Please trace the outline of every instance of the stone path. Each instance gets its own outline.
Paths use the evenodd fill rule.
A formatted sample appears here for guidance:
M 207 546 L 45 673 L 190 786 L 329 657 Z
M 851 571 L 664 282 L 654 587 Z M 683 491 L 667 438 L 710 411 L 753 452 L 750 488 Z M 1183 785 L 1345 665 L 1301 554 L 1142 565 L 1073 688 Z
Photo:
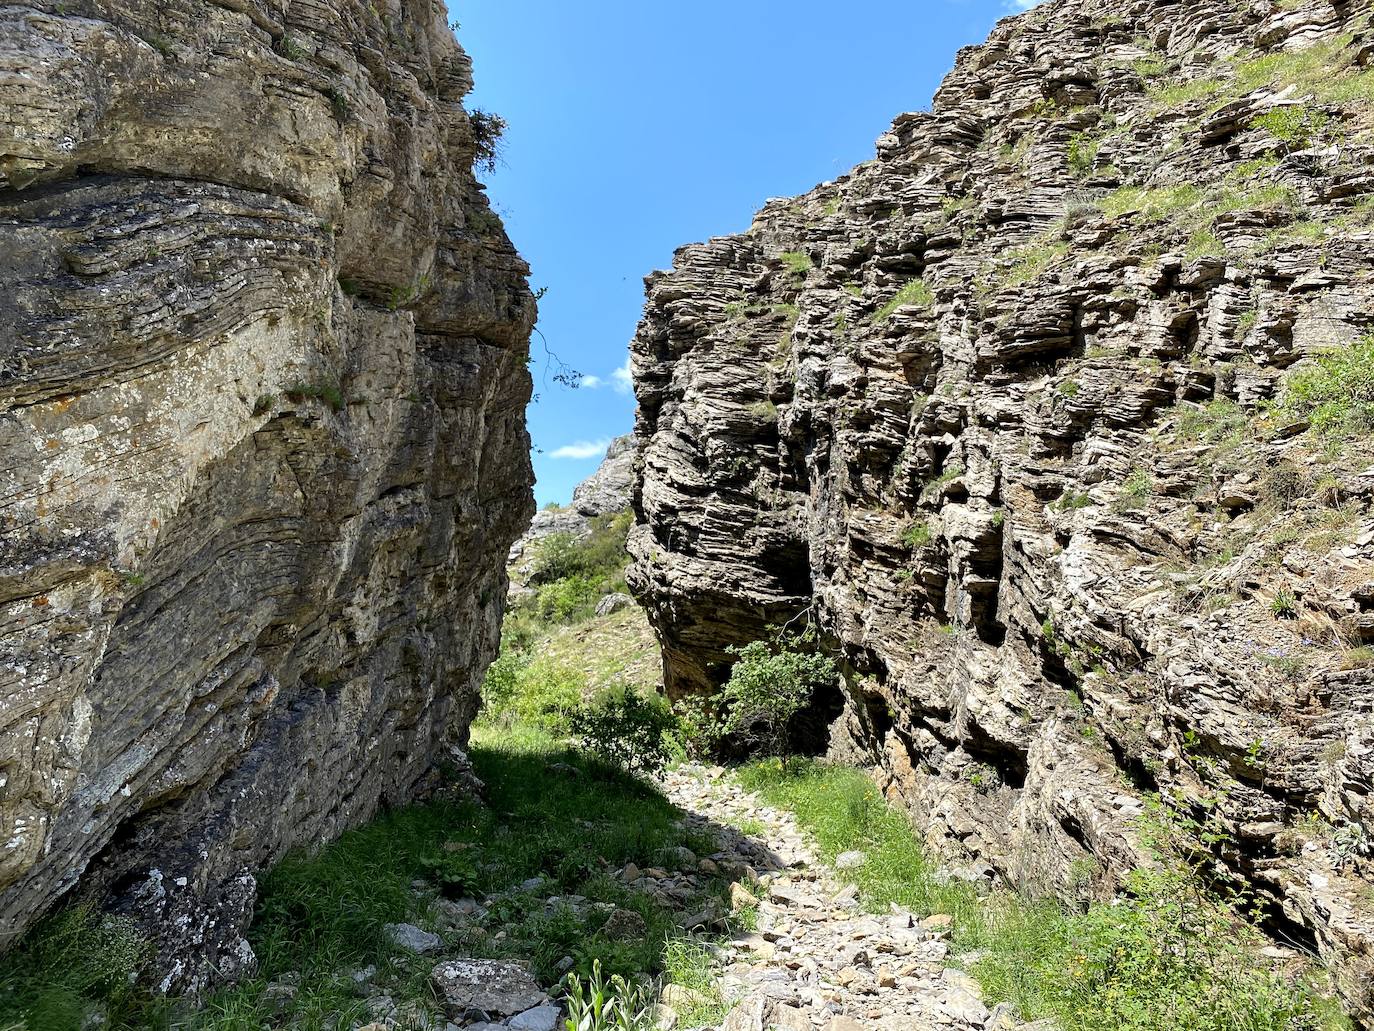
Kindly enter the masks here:
M 716 859 L 741 861 L 752 869 L 732 890 L 737 905 L 757 904 L 757 932 L 736 935 L 721 956 L 720 989 L 732 1006 L 721 1031 L 759 1031 L 773 1026 L 789 1031 L 881 1029 L 887 1031 L 1042 1028 L 1018 1023 L 1005 1005 L 990 1011 L 980 999 L 978 986 L 968 975 L 946 966 L 949 917 L 935 916 L 922 920 L 901 909 L 877 916 L 861 912 L 853 885 L 845 885 L 819 861 L 812 846 L 789 813 L 768 806 L 720 770 L 688 767 L 667 774 L 663 784 L 670 798 L 696 823 L 763 829 L 758 834 L 731 836 Z M 861 863 L 861 853 L 846 853 L 842 862 Z

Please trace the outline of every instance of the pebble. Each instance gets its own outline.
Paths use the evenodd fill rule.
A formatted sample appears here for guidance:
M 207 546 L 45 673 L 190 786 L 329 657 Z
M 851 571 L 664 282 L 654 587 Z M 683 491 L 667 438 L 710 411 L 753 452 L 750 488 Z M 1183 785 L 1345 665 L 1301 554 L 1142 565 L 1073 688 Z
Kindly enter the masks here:
M 436 934 L 408 923 L 386 924 L 383 929 L 397 946 L 408 951 L 421 954 L 437 951 L 442 945 L 442 939 Z

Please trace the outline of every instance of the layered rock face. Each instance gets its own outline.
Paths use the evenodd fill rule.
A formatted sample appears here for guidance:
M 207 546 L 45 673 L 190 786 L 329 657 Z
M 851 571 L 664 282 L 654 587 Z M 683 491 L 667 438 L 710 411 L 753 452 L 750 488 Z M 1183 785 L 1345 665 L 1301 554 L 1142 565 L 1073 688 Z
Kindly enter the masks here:
M 504 557 L 534 509 L 523 411 L 531 390 L 525 363 L 535 307 L 519 260 L 471 172 L 489 125 L 463 111 L 471 67 L 433 0 L 262 2 L 255 0 L 69 0 L 0 7 L 0 846 L 0 945 L 7 944 L 72 888 L 140 921 L 161 947 L 166 990 L 196 990 L 253 962 L 241 933 L 253 907 L 256 873 L 294 847 L 320 843 L 422 788 L 450 746 L 464 743 L 484 668 L 494 654 L 506 588 Z
M 830 729 L 834 752 L 874 765 L 932 844 L 968 870 L 1067 897 L 1110 890 L 1148 854 L 1140 828 L 1152 793 L 1198 824 L 1215 872 L 1256 889 L 1275 935 L 1330 959 L 1346 1002 L 1367 1019 L 1374 1004 L 1374 800 L 1374 540 L 1372 250 L 1374 55 L 1365 4 L 1219 0 L 1058 0 L 1000 25 L 985 46 L 964 51 L 928 113 L 902 115 L 879 141 L 877 159 L 799 199 L 769 202 L 747 233 L 681 249 L 672 270 L 649 277 L 647 310 L 633 346 L 641 454 L 632 582 L 661 638 L 670 694 L 711 691 L 728 673 L 727 647 L 809 619 L 846 668 L 843 710 Z

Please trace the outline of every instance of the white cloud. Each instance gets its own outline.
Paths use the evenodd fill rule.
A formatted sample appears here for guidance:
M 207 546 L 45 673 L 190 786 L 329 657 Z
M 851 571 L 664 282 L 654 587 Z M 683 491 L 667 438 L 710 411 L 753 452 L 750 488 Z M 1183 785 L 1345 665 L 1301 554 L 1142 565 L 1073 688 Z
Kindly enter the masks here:
M 633 381 L 629 366 L 629 359 L 627 358 L 626 363 L 612 372 L 611 377 L 612 387 L 617 393 L 626 394 L 630 393 L 633 388 Z
M 601 457 L 606 451 L 610 443 L 610 439 L 601 439 L 596 441 L 580 441 L 560 447 L 551 452 L 549 458 L 557 460 L 584 460 Z
M 605 380 L 595 375 L 586 375 L 581 378 L 579 385 L 581 388 L 594 390 L 600 388 L 605 385 Z

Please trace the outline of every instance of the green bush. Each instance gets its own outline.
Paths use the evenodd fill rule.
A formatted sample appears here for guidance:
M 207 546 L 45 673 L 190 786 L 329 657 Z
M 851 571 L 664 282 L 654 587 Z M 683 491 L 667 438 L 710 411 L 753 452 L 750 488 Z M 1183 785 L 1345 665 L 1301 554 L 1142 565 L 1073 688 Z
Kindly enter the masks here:
M 519 615 L 528 614 L 543 624 L 562 624 L 578 622 L 593 616 L 597 602 L 607 594 L 625 590 L 624 574 L 627 561 L 625 546 L 633 515 L 628 511 L 612 516 L 601 516 L 593 520 L 591 532 L 582 538 L 570 533 L 553 534 L 542 541 L 535 556 L 529 585 L 536 590 L 533 599 L 519 605 L 515 611 Z
M 503 139 L 509 125 L 502 116 L 475 108 L 468 114 L 475 148 L 474 165 L 488 173 L 494 172 L 500 159 Z
M 1317 357 L 1315 365 L 1296 371 L 1289 379 L 1283 405 L 1288 413 L 1308 420 L 1317 431 L 1352 434 L 1368 432 L 1374 425 L 1374 333 L 1347 347 L 1326 351 Z
M 537 591 L 533 608 L 544 623 L 572 623 L 591 615 L 598 600 L 608 592 L 604 581 L 578 574 L 541 585 Z
M 569 714 L 568 721 L 571 734 L 583 749 L 631 773 L 655 775 L 663 771 L 669 757 L 666 735 L 675 728 L 676 720 L 666 701 L 657 697 L 649 698 L 632 691 L 624 691 L 578 707 Z
M 769 642 L 759 641 L 729 649 L 736 657 L 730 677 L 719 696 L 719 710 L 725 714 L 720 727 L 724 733 L 750 750 L 763 755 L 786 757 L 789 750 L 789 725 L 792 719 L 806 707 L 818 689 L 835 685 L 839 672 L 831 659 L 810 649 L 814 643 L 806 636 L 782 633 Z
M 502 653 L 489 666 L 484 678 L 481 693 L 484 710 L 490 713 L 499 714 L 509 712 L 518 691 L 521 676 L 530 662 L 530 656 L 527 651 L 516 647 L 503 647 Z
M 571 714 L 582 705 L 586 687 L 585 680 L 579 672 L 545 658 L 533 658 L 525 652 L 512 649 L 504 652 L 489 668 L 482 689 L 484 722 L 506 727 L 521 723 L 555 734 L 568 733 Z

